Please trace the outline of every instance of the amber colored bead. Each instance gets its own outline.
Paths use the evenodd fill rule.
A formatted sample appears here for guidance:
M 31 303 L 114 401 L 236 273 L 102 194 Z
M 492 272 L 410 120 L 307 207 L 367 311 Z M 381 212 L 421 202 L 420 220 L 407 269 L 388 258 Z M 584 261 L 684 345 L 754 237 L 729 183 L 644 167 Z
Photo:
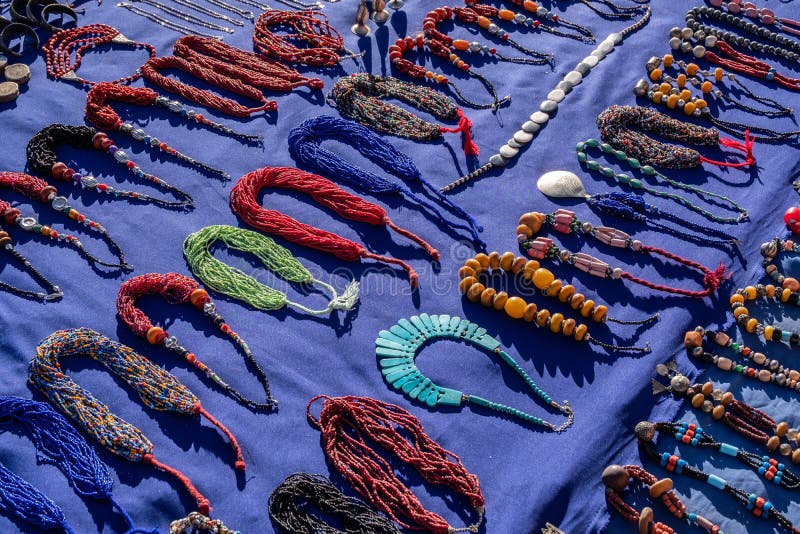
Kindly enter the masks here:
M 489 267 L 493 270 L 498 269 L 500 266 L 500 255 L 498 252 L 494 251 L 489 254 Z
M 783 288 L 795 292 L 800 290 L 800 282 L 796 279 L 792 277 L 786 277 L 783 282 L 782 285 Z
M 559 313 L 554 313 L 550 319 L 550 330 L 555 333 L 561 332 L 562 325 L 564 318 L 563 314 Z
M 536 12 L 538 9 L 539 5 L 535 2 L 531 0 L 524 0 L 522 4 L 523 7 L 526 11 L 531 12 Z
M 684 345 L 687 349 L 691 349 L 697 347 L 702 346 L 702 336 L 697 330 L 687 331 L 684 337 Z
M 736 319 L 737 318 L 743 315 L 748 315 L 748 309 L 743 306 L 742 306 L 737 308 L 733 311 L 733 315 Z
M 522 215 L 519 220 L 517 224 L 528 226 L 534 235 L 541 229 L 541 227 L 545 220 L 545 215 L 541 213 L 537 212 L 530 212 Z
M 574 332 L 574 339 L 578 341 L 582 341 L 588 333 L 588 329 L 585 324 L 579 324 L 576 328 Z
M 731 392 L 728 392 L 724 393 L 720 401 L 723 406 L 727 406 L 728 405 L 732 402 L 733 398 L 733 394 Z
M 775 286 L 771 284 L 769 284 L 765 286 L 765 293 L 766 297 L 771 298 L 773 298 L 775 294 Z
M 653 510 L 649 507 L 644 507 L 639 514 L 638 526 L 638 530 L 639 534 L 651 534 L 651 526 L 653 523 L 654 514 Z
M 717 405 L 713 408 L 712 413 L 712 418 L 715 420 L 719 420 L 724 416 L 725 412 L 725 407 L 721 405 Z
M 504 309 L 507 315 L 515 319 L 519 319 L 523 317 L 527 304 L 523 299 L 519 297 L 514 296 L 507 299 L 504 305 Z
M 674 57 L 670 54 L 665 54 L 662 59 L 663 63 L 665 67 L 671 67 L 673 63 Z
M 530 260 L 526 262 L 526 263 L 523 269 L 523 275 L 525 279 L 530 280 L 532 279 L 533 275 L 540 265 L 538 261 L 534 260 Z
M 478 281 L 474 276 L 468 276 L 470 277 L 463 278 L 459 284 L 459 289 L 462 294 L 466 294 L 470 287 Z
M 544 290 L 547 296 L 553 296 L 558 295 L 562 287 L 563 283 L 560 279 L 556 279 Z
M 45 225 L 44 224 L 41 228 L 40 233 L 42 235 L 47 236 L 50 234 L 51 230 L 51 228 Z
M 566 318 L 562 324 L 562 333 L 566 336 L 571 336 L 575 329 L 577 322 L 572 318 Z
M 516 229 L 516 233 L 517 235 L 521 234 L 525 236 L 526 238 L 530 238 L 533 236 L 533 232 L 531 228 L 526 225 L 519 224 Z
M 747 333 L 752 333 L 756 330 L 755 329 L 758 324 L 758 320 L 754 318 L 750 318 L 747 322 L 745 328 Z
M 757 289 L 753 286 L 747 286 L 744 291 L 744 295 L 747 301 L 748 300 L 754 300 L 757 296 Z
M 164 331 L 161 327 L 153 326 L 146 332 L 146 337 L 149 343 L 154 345 L 159 344 L 163 341 L 166 336 Z
M 506 252 L 501 255 L 500 260 L 500 268 L 505 271 L 510 271 L 512 265 L 515 257 L 512 252 Z
M 661 83 L 658 89 L 661 93 L 668 94 L 672 88 L 671 84 L 664 82 L 665 83 Z
M 708 107 L 708 105 L 705 99 L 699 98 L 694 101 L 695 107 L 697 109 L 701 110 L 707 107 Z
M 664 95 L 665 94 L 660 91 L 655 91 L 653 94 L 652 99 L 653 103 L 657 104 L 661 104 L 661 100 Z
M 732 305 L 736 303 L 743 303 L 745 299 L 743 295 L 738 293 L 734 293 L 730 298 L 730 304 Z
M 656 499 L 660 498 L 664 494 L 672 490 L 674 486 L 673 481 L 669 478 L 663 478 L 650 485 L 649 492 L 651 498 Z
M 520 272 L 524 267 L 527 261 L 525 257 L 519 256 L 514 259 L 510 270 L 512 274 L 516 274 Z
M 778 436 L 774 435 L 768 439 L 767 443 L 767 447 L 770 451 L 774 451 L 779 447 L 780 443 L 780 439 Z
M 686 102 L 684 106 L 683 111 L 685 115 L 690 116 L 692 115 L 696 108 L 695 104 L 692 102 Z
M 704 395 L 709 396 L 713 393 L 714 387 L 712 382 L 708 381 L 703 384 L 701 388 L 701 391 Z
M 468 259 L 464 264 L 464 266 L 470 267 L 472 269 L 477 273 L 479 273 L 482 269 L 480 264 L 477 260 L 473 259 Z
M 533 284 L 539 289 L 544 289 L 550 285 L 554 280 L 555 278 L 552 272 L 547 269 L 543 268 L 538 268 L 534 273 L 532 280 Z
M 677 84 L 679 88 L 683 88 L 686 84 L 687 78 L 685 74 L 682 73 L 677 76 L 676 81 Z
M 764 338 L 767 340 L 771 340 L 774 332 L 774 327 L 770 325 L 764 327 Z
M 689 63 L 686 67 L 686 72 L 689 76 L 693 76 L 698 72 L 699 68 L 697 64 L 693 63 Z
M 791 295 L 792 292 L 788 290 L 782 290 L 780 294 L 780 300 L 782 303 L 786 303 Z
M 189 297 L 191 304 L 198 308 L 202 308 L 204 304 L 210 301 L 210 298 L 206 290 L 200 288 L 193 290 Z
M 660 80 L 662 76 L 663 73 L 662 73 L 661 69 L 656 68 L 651 71 L 649 75 L 651 81 L 656 82 Z
M 679 98 L 684 100 L 684 102 L 689 102 L 691 99 L 691 93 L 692 92 L 687 89 L 683 89 L 679 94 Z
M 493 308 L 496 310 L 500 310 L 504 309 L 505 304 L 509 297 L 507 293 L 503 291 L 499 291 L 495 296 L 493 303 Z
M 669 109 L 674 109 L 676 108 L 679 97 L 677 94 L 670 94 L 667 98 L 666 104 Z
M 777 436 L 782 437 L 786 434 L 789 428 L 789 426 L 787 422 L 780 422 L 776 427 L 776 431 L 775 431 Z
M 486 307 L 492 307 L 494 299 L 496 294 L 496 290 L 492 288 L 486 288 L 482 293 L 480 299 L 481 304 Z
M 558 294 L 558 298 L 560 302 L 566 302 L 574 295 L 575 289 L 573 285 L 567 285 L 562 287 Z
M 593 313 L 595 305 L 594 301 L 590 299 L 584 301 L 581 307 L 580 312 L 581 316 L 585 317 L 589 317 Z
M 459 279 L 463 279 L 467 277 L 475 277 L 476 273 L 472 268 L 467 266 L 464 266 L 459 269 L 458 275 L 459 274 Z
M 701 393 L 697 393 L 692 397 L 691 402 L 692 406 L 695 408 L 700 408 L 703 403 L 705 399 L 705 396 Z
M 486 288 L 482 283 L 477 282 L 470 286 L 466 294 L 468 299 L 472 302 L 478 302 L 480 299 L 483 292 Z
M 546 326 L 547 320 L 550 316 L 550 311 L 546 309 L 542 309 L 537 312 L 536 317 L 536 324 L 540 327 Z
M 523 319 L 527 322 L 532 322 L 537 314 L 538 308 L 535 303 L 529 303 L 525 310 L 523 315 Z
M 469 42 L 465 40 L 460 39 L 456 39 L 452 41 L 452 46 L 457 50 L 461 51 L 465 51 L 469 49 Z
M 575 293 L 572 297 L 572 298 L 570 302 L 570 306 L 575 310 L 579 309 L 582 305 L 585 299 L 584 295 L 580 293 Z
M 474 258 L 480 265 L 482 269 L 487 269 L 489 266 L 489 256 L 484 253 L 477 253 Z
M 791 459 L 794 464 L 796 464 L 800 463 L 800 448 L 798 448 L 793 451 L 791 455 Z
M 502 20 L 506 21 L 510 21 L 514 19 L 515 12 L 505 9 L 500 9 L 497 14 L 498 17 Z
M 723 81 L 722 80 L 724 76 L 724 72 L 723 69 L 718 67 L 719 68 L 715 68 L 714 73 L 714 77 L 717 82 Z

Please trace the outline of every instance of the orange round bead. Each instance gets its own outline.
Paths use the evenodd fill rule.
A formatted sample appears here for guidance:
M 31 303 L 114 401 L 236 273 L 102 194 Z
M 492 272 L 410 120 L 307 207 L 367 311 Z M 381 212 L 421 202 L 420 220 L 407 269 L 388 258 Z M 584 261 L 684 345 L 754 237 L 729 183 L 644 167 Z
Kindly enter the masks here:
M 507 299 L 504 305 L 504 309 L 507 315 L 515 319 L 519 319 L 523 317 L 527 304 L 523 299 L 519 297 L 514 296 Z

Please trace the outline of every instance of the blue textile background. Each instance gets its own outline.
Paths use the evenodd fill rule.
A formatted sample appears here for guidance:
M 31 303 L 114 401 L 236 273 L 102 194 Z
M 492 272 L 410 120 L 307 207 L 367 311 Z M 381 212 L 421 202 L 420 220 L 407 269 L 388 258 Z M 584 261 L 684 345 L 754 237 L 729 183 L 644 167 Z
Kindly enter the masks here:
M 346 222 L 291 194 L 268 192 L 262 202 L 304 221 L 365 243 L 370 250 L 410 259 L 422 278 L 419 291 L 412 294 L 402 273 L 370 263 L 348 264 L 289 244 L 290 250 L 317 275 L 342 289 L 353 275 L 361 281 L 362 301 L 356 313 L 316 319 L 293 310 L 264 314 L 218 295 L 212 295 L 233 329 L 240 333 L 267 370 L 281 410 L 275 415 L 252 414 L 220 394 L 169 352 L 132 335 L 115 317 L 115 295 L 124 278 L 149 272 L 189 272 L 180 251 L 185 235 L 209 224 L 240 224 L 227 203 L 231 183 L 204 176 L 119 135 L 114 137 L 143 168 L 192 193 L 197 209 L 184 213 L 108 199 L 58 184 L 79 209 L 105 224 L 136 268 L 129 276 L 92 268 L 73 252 L 11 229 L 20 251 L 65 290 L 63 301 L 42 305 L 5 294 L 0 297 L 1 393 L 43 399 L 26 384 L 27 366 L 38 341 L 56 329 L 86 326 L 129 344 L 179 377 L 241 440 L 249 466 L 245 476 L 234 473 L 229 445 L 207 422 L 150 411 L 99 366 L 88 360 L 65 361 L 67 371 L 154 442 L 157 458 L 185 472 L 213 503 L 214 515 L 245 534 L 273 531 L 266 509 L 268 494 L 291 472 L 327 473 L 345 491 L 352 492 L 325 460 L 318 432 L 305 421 L 306 402 L 315 395 L 365 395 L 400 404 L 419 417 L 430 435 L 458 455 L 479 478 L 487 502 L 485 533 L 537 532 L 549 520 L 571 534 L 603 530 L 609 520 L 599 474 L 607 464 L 640 461 L 631 430 L 638 421 L 671 419 L 680 406 L 670 399 L 652 399 L 649 382 L 656 364 L 677 355 L 684 372 L 695 373 L 680 344 L 686 328 L 729 323 L 727 297 L 732 289 L 760 277 L 759 243 L 783 231 L 782 213 L 797 200 L 788 180 L 799 159 L 794 147 L 757 145 L 758 169 L 726 171 L 707 166 L 696 172 L 674 172 L 669 175 L 730 196 L 750 209 L 751 222 L 728 229 L 742 240 L 738 254 L 700 246 L 639 228 L 635 236 L 713 267 L 722 260 L 735 274 L 720 294 L 701 302 L 655 294 L 642 288 L 554 268 L 583 291 L 609 304 L 612 315 L 626 320 L 661 311 L 661 321 L 651 329 L 593 326 L 591 330 L 599 339 L 651 344 L 654 352 L 642 357 L 612 355 L 562 339 L 463 300 L 457 290 L 457 269 L 474 250 L 399 199 L 369 199 L 387 207 L 394 221 L 417 232 L 442 251 L 443 263 L 435 270 L 418 249 L 384 230 Z M 487 327 L 555 400 L 569 399 L 575 411 L 575 425 L 562 435 L 547 434 L 476 408 L 431 412 L 388 390 L 378 370 L 374 354 L 375 334 L 400 319 L 422 312 L 460 315 Z M 580 175 L 591 194 L 615 187 L 581 171 L 574 154 L 575 142 L 598 135 L 593 119 L 610 103 L 633 104 L 632 86 L 643 74 L 647 57 L 667 53 L 667 33 L 696 1 L 656 1 L 650 25 L 625 41 L 572 92 L 540 135 L 502 175 L 490 174 L 452 196 L 483 224 L 490 250 L 517 250 L 515 229 L 520 213 L 572 205 L 582 219 L 597 223 L 599 218 L 579 201 L 552 202 L 536 191 L 535 178 L 547 171 L 566 168 Z M 263 150 L 185 123 L 162 110 L 117 106 L 119 112 L 185 153 L 225 168 L 234 178 L 263 165 L 293 165 L 286 146 L 287 131 L 309 117 L 338 113 L 324 103 L 324 93 L 302 89 L 278 98 L 279 112 L 239 122 L 207 110 L 200 111 L 238 129 L 265 135 Z M 482 162 L 496 152 L 562 77 L 594 47 L 547 35 L 514 35 L 529 47 L 556 52 L 556 69 L 495 63 L 475 65 L 514 101 L 498 112 L 465 110 L 473 120 Z M 84 90 L 48 79 L 40 56 L 32 64 L 33 77 L 16 102 L 0 106 L 0 170 L 24 170 L 26 141 L 39 129 L 54 122 L 83 124 Z M 514 374 L 477 348 L 440 341 L 422 352 L 419 367 L 443 384 L 509 404 L 557 423 L 562 419 L 531 400 Z M 122 532 L 122 522 L 106 505 L 80 500 L 53 466 L 36 465 L 32 445 L 8 431 L 0 436 L 0 461 L 54 498 L 77 533 Z M 242 391 L 257 397 L 258 387 L 233 346 L 190 306 L 171 306 L 151 297 L 141 303 L 146 312 Z M 100 450 L 118 477 L 114 493 L 140 525 L 161 527 L 191 511 L 193 502 L 172 480 L 143 465 L 129 463 Z M 363 67 L 372 73 L 391 74 L 386 51 L 397 35 L 419 31 L 425 12 L 440 3 L 411 2 L 371 36 L 359 39 L 349 32 L 356 3 L 344 2 L 324 8 L 352 50 L 364 50 Z M 772 532 L 773 525 L 751 517 L 723 493 L 676 476 L 676 487 L 691 509 L 721 523 L 726 533 Z M 457 138 L 449 135 L 444 142 L 422 144 L 391 137 L 386 139 L 411 155 L 429 181 L 442 186 L 469 170 Z M 116 25 L 127 37 L 152 43 L 166 56 L 178 35 L 105 2 L 102 7 L 87 1 L 81 23 L 102 22 Z M 564 239 L 566 247 L 589 251 L 651 279 L 697 288 L 698 279 L 668 264 Z M 795 521 L 800 521 L 800 509 L 787 491 L 758 481 L 757 475 L 725 460 L 688 454 L 683 455 L 749 489 L 766 495 Z M 103 48 L 87 55 L 79 73 L 88 79 L 115 79 L 145 61 L 145 53 Z M 797 400 L 784 391 L 738 380 L 730 385 L 736 394 L 797 426 Z M 462 500 L 423 484 L 417 475 L 402 467 L 401 474 L 427 507 L 444 515 L 455 527 L 469 521 Z M 62 150 L 61 159 L 126 187 L 143 189 L 102 154 Z M 108 258 L 106 246 L 44 208 L 3 190 L 0 194 L 55 228 L 77 231 L 88 248 Z M 565 18 L 591 26 L 599 41 L 626 24 L 601 20 L 581 4 L 571 2 L 554 8 Z M 287 287 L 246 257 L 216 251 L 216 255 L 309 304 L 324 302 Z M 799 103 L 796 95 L 747 80 L 750 87 L 790 105 Z M 754 448 L 703 415 L 699 420 L 713 436 Z M 328 90 L 336 77 L 362 68 L 351 60 L 321 74 Z M 474 100 L 488 97 L 476 80 L 452 77 Z M 252 30 L 248 24 L 225 41 L 249 49 Z M 3 262 L 2 279 L 29 285 L 27 277 Z M 699 223 L 705 221 L 681 208 L 650 198 L 657 205 Z M 344 156 L 375 170 L 349 147 L 327 143 Z M 0 516 L 0 531 L 35 531 Z M 800 15 L 796 4 L 765 3 L 788 15 Z M 790 120 L 757 121 L 781 130 L 796 127 Z M 633 532 L 632 526 L 614 518 L 609 532 Z M 775 309 L 760 312 L 788 322 L 794 314 Z M 754 118 L 726 111 L 727 119 L 754 122 Z M 550 309 L 564 310 L 553 301 L 535 300 Z M 726 384 L 731 378 L 718 372 L 712 378 Z M 658 476 L 666 475 L 658 466 L 646 464 Z M 436 59 L 433 68 L 453 73 Z M 656 506 L 657 518 L 666 519 L 666 511 Z M 459 26 L 450 35 L 470 35 Z M 750 346 L 762 346 L 749 335 Z

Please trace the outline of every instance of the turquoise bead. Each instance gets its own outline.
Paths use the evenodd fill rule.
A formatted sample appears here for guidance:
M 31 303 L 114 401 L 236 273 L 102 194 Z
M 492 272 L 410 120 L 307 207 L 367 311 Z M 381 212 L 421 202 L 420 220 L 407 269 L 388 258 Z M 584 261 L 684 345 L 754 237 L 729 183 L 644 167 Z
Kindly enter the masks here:
M 623 152 L 619 150 L 615 150 L 614 154 L 617 159 L 622 161 L 627 159 L 627 155 Z
M 608 153 L 612 152 L 613 149 L 610 144 L 606 143 L 602 143 L 600 146 L 600 148 L 604 153 Z
M 634 188 L 640 189 L 643 185 L 640 179 L 631 179 L 629 183 L 630 186 Z
M 646 165 L 641 168 L 642 172 L 646 175 L 655 175 L 656 173 L 655 169 L 651 166 L 650 165 Z
M 628 158 L 627 162 L 631 168 L 636 169 L 640 169 L 641 165 L 638 159 L 634 158 Z
M 630 183 L 631 181 L 631 177 L 625 173 L 620 173 L 615 175 L 615 179 L 621 183 L 626 184 Z
M 588 157 L 586 153 L 584 152 L 580 152 L 577 154 L 577 158 L 579 162 L 584 163 L 587 161 Z
M 579 152 L 581 152 L 585 150 L 586 143 L 582 142 L 578 142 L 576 146 L 576 150 Z
M 603 176 L 610 178 L 614 177 L 614 173 L 615 174 L 613 169 L 608 167 L 603 167 L 600 171 Z
M 598 147 L 600 145 L 600 141 L 599 141 L 596 139 L 590 139 L 586 141 L 586 146 L 594 148 Z
M 599 162 L 592 160 L 590 160 L 586 162 L 586 166 L 591 170 L 597 170 L 601 167 L 600 166 Z

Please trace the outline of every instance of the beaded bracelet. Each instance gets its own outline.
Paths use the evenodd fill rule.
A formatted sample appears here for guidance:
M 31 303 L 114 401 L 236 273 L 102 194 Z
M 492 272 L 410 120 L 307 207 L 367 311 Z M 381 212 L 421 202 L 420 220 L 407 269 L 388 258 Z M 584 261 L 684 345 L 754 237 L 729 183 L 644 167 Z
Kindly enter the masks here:
M 630 235 L 618 229 L 604 226 L 595 226 L 587 222 L 582 222 L 577 219 L 574 212 L 564 209 L 559 209 L 552 214 L 546 215 L 535 211 L 521 215 L 517 228 L 517 237 L 521 247 L 532 258 L 539 260 L 546 258 L 557 259 L 562 263 L 568 263 L 578 269 L 600 277 L 623 278 L 652 289 L 695 298 L 703 298 L 713 293 L 728 276 L 722 263 L 713 271 L 700 264 L 659 248 L 644 244 L 638 240 L 631 239 Z M 695 291 L 658 284 L 642 279 L 619 268 L 612 268 L 603 261 L 584 253 L 573 253 L 565 249 L 559 249 L 552 240 L 540 237 L 533 238 L 545 224 L 550 226 L 557 232 L 567 234 L 587 235 L 611 247 L 623 248 L 639 253 L 662 256 L 700 272 L 703 276 L 703 290 Z
M 559 404 L 537 385 L 515 359 L 500 348 L 500 342 L 488 335 L 486 329 L 459 317 L 446 315 L 429 315 L 425 313 L 400 321 L 388 330 L 381 330 L 376 341 L 376 353 L 384 380 L 393 388 L 409 397 L 432 408 L 436 406 L 461 406 L 469 403 L 511 416 L 534 425 L 542 426 L 551 431 L 561 433 L 572 425 L 574 416 L 568 401 Z M 528 388 L 547 405 L 567 416 L 567 420 L 558 426 L 517 409 L 470 394 L 437 385 L 420 371 L 415 362 L 416 357 L 423 346 L 427 346 L 430 341 L 439 339 L 454 339 L 469 342 L 497 355 L 522 378 Z
M 539 309 L 535 303 L 527 303 L 522 297 L 510 296 L 504 291 L 497 292 L 494 288 L 484 286 L 480 279 L 492 280 L 496 271 L 516 275 L 521 273 L 523 280 L 534 285 L 545 295 L 567 304 L 585 318 L 591 317 L 595 322 L 611 321 L 621 324 L 632 325 L 645 324 L 658 319 L 658 313 L 641 321 L 622 321 L 608 318 L 606 305 L 596 305 L 594 300 L 588 299 L 582 294 L 575 292 L 575 288 L 554 277 L 553 273 L 539 266 L 539 262 L 535 260 L 527 260 L 522 256 L 515 257 L 511 251 L 501 255 L 495 251 L 488 255 L 479 252 L 473 259 L 468 259 L 459 271 L 459 290 L 472 302 L 479 302 L 484 306 L 504 311 L 509 317 L 536 323 L 536 327 L 549 329 L 553 333 L 561 333 L 567 337 L 572 337 L 577 341 L 586 341 L 612 351 L 631 352 L 650 352 L 649 344 L 643 348 L 619 346 L 604 343 L 591 336 L 586 325 L 577 323 L 574 318 L 566 318 L 560 313 L 552 313 L 544 308 Z
M 609 504 L 621 514 L 627 520 L 637 525 L 640 533 L 659 534 L 673 534 L 675 531 L 665 524 L 654 521 L 654 513 L 651 507 L 643 507 L 640 513 L 623 501 L 621 493 L 627 489 L 631 481 L 637 482 L 648 490 L 649 497 L 653 500 L 660 500 L 670 513 L 678 519 L 685 520 L 702 528 L 713 534 L 723 534 L 719 527 L 702 516 L 687 513 L 685 506 L 673 489 L 673 482 L 670 478 L 658 479 L 642 467 L 633 465 L 610 465 L 603 470 L 601 478 L 606 488 L 605 493 Z
M 23 173 L 5 172 L 0 172 L 0 188 L 8 188 L 32 200 L 38 201 L 44 204 L 49 204 L 51 209 L 66 216 L 87 228 L 100 234 L 106 242 L 108 246 L 118 259 L 117 263 L 106 262 L 89 253 L 75 236 L 60 233 L 47 226 L 41 225 L 34 216 L 22 216 L 19 210 L 6 203 L 0 205 L 3 209 L 3 217 L 6 222 L 18 225 L 21 229 L 45 236 L 49 236 L 52 240 L 65 241 L 77 249 L 80 255 L 94 264 L 125 270 L 132 270 L 132 266 L 126 262 L 124 253 L 120 247 L 108 233 L 105 227 L 74 209 L 69 203 L 67 198 L 58 194 L 58 190 L 43 180 Z
M 290 306 L 312 315 L 325 315 L 335 310 L 350 311 L 355 307 L 359 296 L 359 283 L 351 281 L 341 295 L 329 284 L 317 279 L 285 248 L 280 246 L 270 238 L 259 233 L 229 226 L 216 225 L 206 227 L 187 236 L 183 246 L 184 256 L 193 274 L 210 289 L 246 303 L 259 310 L 273 311 Z M 317 284 L 331 294 L 331 299 L 324 309 L 311 309 L 301 304 L 290 301 L 285 293 L 261 283 L 253 277 L 212 257 L 211 249 L 218 241 L 231 249 L 254 254 L 265 268 L 272 271 L 281 278 L 295 284 L 309 285 Z
M 458 456 L 442 447 L 425 432 L 420 421 L 410 413 L 399 406 L 364 397 L 329 397 L 322 395 L 310 399 L 307 409 L 307 417 L 310 423 L 321 431 L 323 448 L 329 461 L 363 498 L 405 529 L 427 530 L 435 534 L 453 534 L 459 532 L 477 532 L 484 519 L 485 503 L 477 477 L 468 471 Z M 454 528 L 443 517 L 426 509 L 410 489 L 394 474 L 392 466 L 375 449 L 375 445 L 394 454 L 400 461 L 414 468 L 422 479 L 431 484 L 448 487 L 468 501 L 477 516 L 475 523 L 467 527 Z M 319 417 L 315 419 L 311 414 L 311 406 L 321 398 L 322 407 Z
M 385 516 L 376 512 L 361 500 L 345 495 L 336 488 L 330 480 L 323 476 L 304 473 L 294 473 L 285 479 L 272 493 L 269 498 L 268 507 L 270 517 L 279 528 L 280 533 L 291 534 L 303 532 L 320 532 L 335 534 L 342 532 L 318 518 L 314 512 L 318 510 L 325 514 L 335 517 L 348 534 L 400 534 L 399 529 Z
M 29 364 L 28 379 L 45 397 L 110 452 L 133 462 L 142 462 L 176 478 L 196 501 L 199 511 L 206 516 L 210 510 L 209 502 L 183 473 L 158 461 L 152 454 L 154 446 L 140 430 L 111 412 L 108 407 L 63 372 L 59 359 L 72 356 L 88 356 L 100 363 L 135 390 L 143 403 L 152 409 L 190 416 L 199 414 L 219 429 L 229 440 L 236 456 L 235 466 L 238 471 L 246 469 L 241 449 L 232 433 L 220 422 L 208 413 L 194 394 L 175 377 L 128 347 L 87 328 L 57 331 L 45 338 L 38 346 L 36 354 Z
M 412 159 L 366 127 L 355 122 L 330 116 L 320 116 L 304 122 L 290 131 L 288 139 L 290 153 L 303 167 L 332 179 L 344 181 L 356 189 L 377 195 L 398 195 L 412 201 L 451 228 L 467 230 L 476 244 L 484 250 L 487 244 L 477 235 L 484 230 L 469 213 L 446 197 L 434 186 L 424 178 Z M 467 222 L 466 224 L 448 220 L 437 205 L 431 203 L 405 185 L 391 182 L 369 171 L 357 167 L 320 145 L 325 139 L 333 139 L 353 146 L 360 154 L 369 159 L 385 171 L 399 178 L 402 182 L 421 186 L 441 203 Z
M 728 197 L 698 188 L 698 187 L 671 179 L 658 171 L 652 166 L 648 164 L 642 165 L 641 161 L 635 157 L 629 157 L 625 150 L 615 149 L 608 143 L 601 143 L 598 139 L 590 139 L 576 144 L 576 155 L 579 162 L 589 170 L 599 174 L 616 182 L 653 195 L 671 200 L 697 213 L 714 222 L 732 224 L 748 220 L 747 210 Z M 605 154 L 613 154 L 616 159 L 627 164 L 634 170 L 639 170 L 645 176 L 653 177 L 673 187 L 689 191 L 701 197 L 712 197 L 718 205 L 722 200 L 730 210 L 738 212 L 737 217 L 724 217 L 713 214 L 708 210 L 696 205 L 689 200 L 679 195 L 658 190 L 648 187 L 644 182 L 625 173 L 616 173 L 612 167 L 604 167 L 597 161 L 589 159 L 587 152 L 591 148 L 599 149 Z M 713 202 L 707 199 L 703 199 L 707 202 Z
M 472 122 L 451 98 L 428 87 L 406 82 L 390 76 L 377 76 L 367 73 L 357 73 L 339 78 L 327 96 L 327 102 L 346 117 L 372 129 L 381 132 L 418 141 L 432 141 L 442 138 L 444 133 L 461 133 L 463 150 L 466 156 L 478 156 L 479 150 L 472 137 Z M 458 120 L 458 127 L 450 128 L 429 122 L 405 109 L 383 100 L 392 98 L 423 111 L 441 120 L 453 121 Z
M 12 240 L 8 233 L 0 227 L 0 249 L 4 251 L 21 266 L 20 268 L 28 274 L 48 292 L 36 291 L 20 288 L 6 282 L 0 281 L 0 290 L 6 291 L 19 297 L 46 302 L 58 300 L 62 298 L 63 294 L 59 286 L 50 281 L 46 276 L 39 271 L 19 252 L 15 248 Z M 0 217 L 4 215 L 9 210 L 13 210 L 10 204 L 0 199 Z
M 116 305 L 119 318 L 138 336 L 146 339 L 151 345 L 161 345 L 176 353 L 205 375 L 239 403 L 253 410 L 277 410 L 277 401 L 271 397 L 268 378 L 244 340 L 236 333 L 230 327 L 216 310 L 216 306 L 197 282 L 192 279 L 177 273 L 168 273 L 164 274 L 150 273 L 132 278 L 124 282 L 119 290 Z M 136 306 L 136 300 L 148 295 L 161 295 L 170 304 L 190 303 L 213 321 L 218 328 L 233 341 L 254 372 L 265 394 L 265 403 L 257 402 L 247 398 L 223 380 L 194 354 L 180 344 L 178 338 L 152 323 L 142 310 Z
M 241 534 L 239 530 L 234 531 L 225 526 L 219 519 L 211 519 L 198 512 L 191 512 L 188 516 L 182 519 L 176 520 L 170 523 L 170 534 L 182 534 L 202 532 L 211 532 L 215 534 Z
M 36 133 L 29 142 L 26 149 L 28 167 L 39 173 L 49 175 L 58 180 L 73 182 L 77 185 L 116 197 L 120 197 L 143 201 L 166 207 L 193 207 L 193 199 L 189 194 L 153 175 L 145 172 L 130 159 L 127 153 L 119 149 L 114 142 L 106 134 L 85 126 L 73 126 L 61 124 L 52 124 Z M 76 171 L 57 159 L 56 150 L 60 144 L 67 144 L 76 148 L 91 148 L 112 155 L 115 161 L 125 166 L 134 175 L 169 191 L 182 200 L 169 201 L 134 191 L 121 190 L 98 181 L 94 176 Z
M 790 347 L 794 348 L 800 345 L 800 333 L 785 329 L 781 329 L 771 325 L 766 325 L 750 315 L 748 309 L 744 306 L 745 301 L 754 301 L 759 298 L 764 298 L 767 302 L 782 303 L 788 303 L 796 306 L 800 301 L 800 294 L 797 290 L 800 285 L 794 278 L 786 278 L 783 282 L 783 287 L 777 287 L 771 284 L 745 287 L 736 290 L 729 300 L 735 323 L 749 333 L 754 333 L 763 337 L 765 341 L 784 342 L 789 343 Z
M 66 418 L 44 403 L 11 396 L 0 396 L 0 413 L 5 427 L 10 423 L 19 428 L 33 443 L 36 449 L 37 462 L 55 465 L 67 479 L 73 490 L 81 497 L 108 501 L 125 520 L 129 533 L 150 534 L 159 534 L 158 529 L 148 530 L 135 527 L 131 517 L 112 495 L 113 480 L 109 467 L 99 458 L 94 450 L 69 422 Z M 0 512 L 45 530 L 61 529 L 67 534 L 75 534 L 58 505 L 38 489 L 0 464 L 0 481 L 4 490 L 0 501 Z
M 364 246 L 333 233 L 302 223 L 275 210 L 264 209 L 258 202 L 259 192 L 266 187 L 287 189 L 306 193 L 316 202 L 349 220 L 363 222 L 376 226 L 386 226 L 420 245 L 432 259 L 438 260 L 439 252 L 422 239 L 409 231 L 395 225 L 381 207 L 349 193 L 323 177 L 290 167 L 265 167 L 244 175 L 232 188 L 229 198 L 232 210 L 249 225 L 264 232 L 281 236 L 291 242 L 331 254 L 344 261 L 357 261 L 362 257 L 400 266 L 407 272 L 412 288 L 418 285 L 418 275 L 410 265 L 401 260 L 369 252 Z

